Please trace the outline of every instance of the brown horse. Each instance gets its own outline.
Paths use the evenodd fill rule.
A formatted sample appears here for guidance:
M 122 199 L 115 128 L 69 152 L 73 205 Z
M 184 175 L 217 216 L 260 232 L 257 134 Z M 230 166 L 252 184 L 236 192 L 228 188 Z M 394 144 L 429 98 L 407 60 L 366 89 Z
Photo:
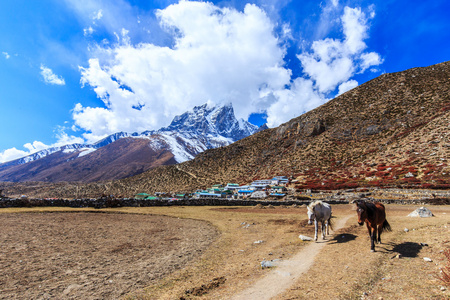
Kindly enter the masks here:
M 375 252 L 375 240 L 381 245 L 381 241 L 380 237 L 383 230 L 391 231 L 390 225 L 386 219 L 385 206 L 381 203 L 377 202 L 373 203 L 371 202 L 367 202 L 363 200 L 356 201 L 356 210 L 358 217 L 358 224 L 362 226 L 365 221 L 368 231 L 369 235 L 371 239 L 371 252 Z

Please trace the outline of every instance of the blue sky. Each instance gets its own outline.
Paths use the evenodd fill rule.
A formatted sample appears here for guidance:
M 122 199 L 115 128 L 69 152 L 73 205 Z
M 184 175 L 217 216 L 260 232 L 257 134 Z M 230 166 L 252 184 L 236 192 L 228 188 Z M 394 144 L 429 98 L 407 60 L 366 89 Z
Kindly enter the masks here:
M 316 107 L 352 88 L 385 73 L 401 71 L 409 68 L 426 66 L 450 60 L 450 3 L 445 0 L 417 1 L 294 1 L 282 0 L 190 2 L 184 1 L 101 0 L 17 0 L 0 2 L 0 99 L 2 122 L 0 129 L 0 162 L 11 160 L 51 146 L 95 141 L 109 134 L 120 131 L 137 132 L 167 126 L 174 116 L 203 103 L 233 103 L 237 116 L 259 124 L 266 120 L 271 128 Z

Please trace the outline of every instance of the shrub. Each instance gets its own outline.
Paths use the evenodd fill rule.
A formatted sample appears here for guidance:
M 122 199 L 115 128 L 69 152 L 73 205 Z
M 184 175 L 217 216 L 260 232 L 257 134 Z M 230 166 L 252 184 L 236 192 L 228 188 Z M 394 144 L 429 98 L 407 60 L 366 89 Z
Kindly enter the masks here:
M 444 254 L 447 260 L 446 267 L 445 265 L 441 271 L 442 273 L 440 277 L 438 277 L 445 285 L 450 286 L 450 249 L 448 249 L 444 251 Z

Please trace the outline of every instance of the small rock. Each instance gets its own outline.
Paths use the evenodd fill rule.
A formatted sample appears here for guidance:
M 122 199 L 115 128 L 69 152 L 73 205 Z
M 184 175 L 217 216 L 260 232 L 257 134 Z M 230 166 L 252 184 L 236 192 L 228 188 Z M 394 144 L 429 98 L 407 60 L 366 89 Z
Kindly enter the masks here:
M 67 295 L 78 289 L 82 287 L 81 285 L 76 284 L 72 284 L 70 285 L 63 291 L 63 295 Z
M 302 235 L 299 235 L 299 238 L 303 241 L 313 241 L 313 238 Z
M 446 291 L 446 287 L 442 286 L 441 286 L 440 290 L 442 291 Z
M 264 242 L 263 240 L 257 240 L 259 241 L 255 241 L 254 244 L 260 244 Z
M 409 232 L 409 230 L 410 229 L 406 228 L 405 227 L 404 232 Z
M 425 260 L 423 261 L 432 262 L 432 259 L 427 257 L 422 258 Z
M 262 269 L 267 268 L 269 268 L 277 266 L 279 261 L 278 259 L 274 259 L 276 260 L 267 261 L 265 260 L 261 261 L 261 267 Z

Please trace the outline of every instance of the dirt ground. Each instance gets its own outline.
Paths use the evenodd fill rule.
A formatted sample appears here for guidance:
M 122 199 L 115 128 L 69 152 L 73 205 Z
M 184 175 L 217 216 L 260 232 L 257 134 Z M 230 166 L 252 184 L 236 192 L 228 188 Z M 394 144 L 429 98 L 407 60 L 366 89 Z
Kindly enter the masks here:
M 0 213 L 0 275 L 0 299 L 116 299 L 130 292 L 147 286 L 177 269 L 183 268 L 189 262 L 199 256 L 218 235 L 216 229 L 205 222 L 169 217 L 148 215 L 99 213 L 78 212 L 80 213 Z
M 51 299 L 118 299 L 229 299 L 257 285 L 260 280 L 275 272 L 280 272 L 281 267 L 261 268 L 261 261 L 280 261 L 284 263 L 302 263 L 302 250 L 306 251 L 313 242 L 301 241 L 299 235 L 313 236 L 315 227 L 307 224 L 306 207 L 253 208 L 249 207 L 149 207 L 145 208 L 124 208 L 96 210 L 92 213 L 82 212 L 59 213 L 60 209 L 53 213 L 24 213 L 35 209 L 0 210 L 0 221 L 5 230 L 1 230 L 0 273 L 8 275 L 0 277 L 0 296 L 6 298 Z M 387 205 L 387 218 L 394 230 L 382 234 L 383 245 L 376 245 L 376 253 L 370 253 L 370 243 L 366 228 L 357 226 L 354 205 L 333 205 L 333 222 L 342 227 L 333 231 L 326 241 L 318 240 L 321 244 L 305 272 L 297 277 L 291 276 L 291 284 L 278 289 L 273 299 L 450 299 L 450 289 L 439 280 L 440 269 L 449 264 L 442 251 L 450 248 L 450 206 L 427 206 L 436 216 L 432 218 L 412 218 L 406 216 L 420 206 L 410 205 Z M 432 262 L 424 260 L 427 256 Z

